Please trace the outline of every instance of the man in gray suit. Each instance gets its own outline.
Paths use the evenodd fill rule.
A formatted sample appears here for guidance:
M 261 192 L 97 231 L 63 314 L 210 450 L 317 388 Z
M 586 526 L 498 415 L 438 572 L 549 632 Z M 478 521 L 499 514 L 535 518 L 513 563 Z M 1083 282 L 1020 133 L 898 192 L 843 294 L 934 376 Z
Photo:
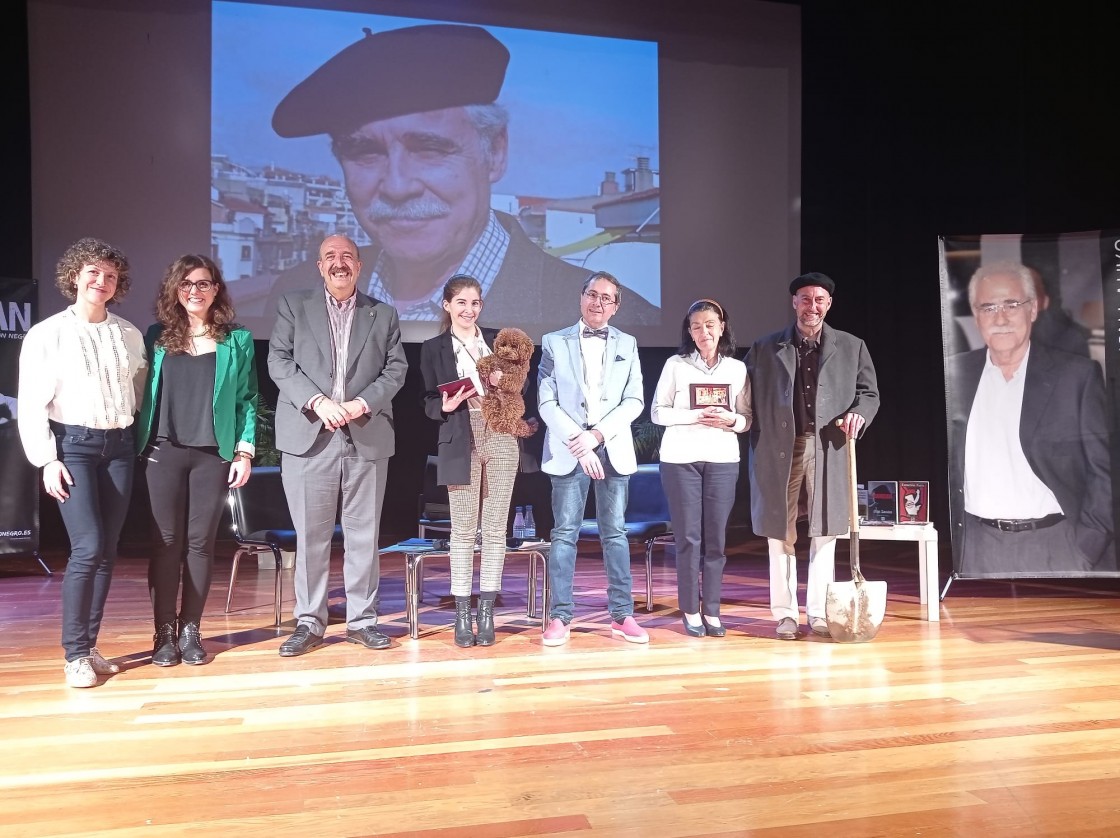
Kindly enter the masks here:
M 567 642 L 573 612 L 572 593 L 577 541 L 590 485 L 594 483 L 598 527 L 607 579 L 612 635 L 636 643 L 648 643 L 648 635 L 634 620 L 629 546 L 624 526 L 629 477 L 637 468 L 630 426 L 644 408 L 642 375 L 635 338 L 607 325 L 621 304 L 622 289 L 617 279 L 601 271 L 587 279 L 580 297 L 581 320 L 573 326 L 543 336 L 538 382 L 539 414 L 547 426 L 542 467 L 551 477 L 554 526 L 548 565 L 551 595 L 550 622 L 543 634 L 543 646 L 558 646 Z
M 281 298 L 268 356 L 269 373 L 280 390 L 275 419 L 277 447 L 282 451 L 282 478 L 297 536 L 295 579 L 295 632 L 280 646 L 280 656 L 300 656 L 321 644 L 328 620 L 328 583 L 331 543 L 340 493 L 348 640 L 374 649 L 387 648 L 391 640 L 376 628 L 379 583 L 378 532 L 388 461 L 395 446 L 391 400 L 403 383 L 407 367 L 396 310 L 355 290 L 361 264 L 358 248 L 347 236 L 333 235 L 322 242 L 318 265 L 325 287 L 290 293 Z
M 849 482 L 845 450 L 846 439 L 858 436 L 878 413 L 879 397 L 874 367 L 864 342 L 851 334 L 831 328 L 824 323 L 836 284 L 826 275 L 814 272 L 797 277 L 790 285 L 795 323 L 754 343 L 746 359 L 751 385 L 753 413 L 749 453 L 752 525 L 754 533 L 767 538 L 770 563 L 770 598 L 778 639 L 795 640 L 799 636 L 795 542 L 798 513 L 804 496 L 810 541 L 805 610 L 810 631 L 821 636 L 829 636 L 825 615 L 826 587 L 834 578 L 835 539 L 849 529 Z

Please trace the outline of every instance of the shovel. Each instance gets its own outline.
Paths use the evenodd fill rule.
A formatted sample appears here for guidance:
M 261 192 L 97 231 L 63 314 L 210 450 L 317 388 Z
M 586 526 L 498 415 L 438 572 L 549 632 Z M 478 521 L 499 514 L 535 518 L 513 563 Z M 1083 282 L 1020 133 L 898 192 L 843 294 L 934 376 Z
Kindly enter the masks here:
M 872 640 L 876 635 L 885 616 L 887 587 L 884 581 L 869 582 L 864 579 L 859 566 L 859 524 L 856 480 L 855 438 L 849 438 L 847 442 L 849 481 L 850 558 L 852 582 L 832 582 L 827 585 L 825 607 L 827 624 L 830 635 L 836 642 L 864 642 Z

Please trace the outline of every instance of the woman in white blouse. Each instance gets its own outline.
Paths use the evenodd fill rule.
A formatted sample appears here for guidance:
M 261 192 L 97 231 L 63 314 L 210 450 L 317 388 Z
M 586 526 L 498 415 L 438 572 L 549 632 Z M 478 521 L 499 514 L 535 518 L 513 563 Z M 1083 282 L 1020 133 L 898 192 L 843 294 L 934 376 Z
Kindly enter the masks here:
M 45 491 L 57 501 L 72 547 L 62 586 L 62 643 L 65 654 L 65 678 L 71 687 L 93 687 L 99 677 L 119 671 L 98 651 L 97 642 L 119 539 L 130 500 L 135 456 L 132 427 L 144 384 L 146 361 L 142 335 L 134 325 L 108 312 L 108 306 L 124 297 L 130 285 L 128 260 L 119 250 L 100 240 L 85 237 L 69 247 L 57 264 L 56 284 L 72 306 L 32 327 L 24 337 L 19 366 L 19 431 L 26 455 L 32 464 L 42 468 Z
M 731 357 L 736 345 L 724 307 L 712 299 L 694 301 L 684 318 L 679 353 L 667 360 L 657 386 L 651 411 L 652 422 L 666 426 L 660 449 L 660 474 L 669 505 L 675 540 L 679 606 L 687 635 L 723 637 L 726 631 L 719 618 L 727 522 L 734 502 L 740 455 L 738 436 L 751 426 L 750 386 L 744 363 Z

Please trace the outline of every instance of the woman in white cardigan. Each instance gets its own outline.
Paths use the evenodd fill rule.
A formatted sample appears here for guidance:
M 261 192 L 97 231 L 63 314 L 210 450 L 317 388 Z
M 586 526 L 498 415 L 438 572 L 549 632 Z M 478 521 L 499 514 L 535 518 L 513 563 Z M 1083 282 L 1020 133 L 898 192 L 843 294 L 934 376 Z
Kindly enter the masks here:
M 142 335 L 134 325 L 108 312 L 108 306 L 124 297 L 129 287 L 129 263 L 121 252 L 101 240 L 85 238 L 70 246 L 56 266 L 57 287 L 74 304 L 29 329 L 24 339 L 19 362 L 19 432 L 29 462 L 42 469 L 44 490 L 57 501 L 72 547 L 62 586 L 62 643 L 65 654 L 65 677 L 70 687 L 93 687 L 100 677 L 119 670 L 98 651 L 97 642 L 120 535 L 130 501 L 134 462 L 133 425 L 144 383 L 147 364 Z
M 679 605 L 687 635 L 723 637 L 726 631 L 719 618 L 727 523 L 734 502 L 740 455 L 738 435 L 749 429 L 751 421 L 750 386 L 744 363 L 731 357 L 736 345 L 724 307 L 712 299 L 702 299 L 691 304 L 683 321 L 680 351 L 666 362 L 657 386 L 651 411 L 652 422 L 666 426 L 660 449 L 660 474 L 669 505 L 675 539 Z

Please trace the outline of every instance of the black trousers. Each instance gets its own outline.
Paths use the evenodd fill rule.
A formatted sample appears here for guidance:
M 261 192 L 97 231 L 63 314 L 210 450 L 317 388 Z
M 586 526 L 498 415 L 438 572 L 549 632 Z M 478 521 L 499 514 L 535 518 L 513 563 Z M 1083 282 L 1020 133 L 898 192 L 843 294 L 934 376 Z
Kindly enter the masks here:
M 698 462 L 683 464 L 661 462 L 659 471 L 669 507 L 675 542 L 679 608 L 683 613 L 696 614 L 701 612 L 708 617 L 719 617 L 723 573 L 726 562 L 725 548 L 727 524 L 734 502 L 739 470 L 738 463 Z
M 159 532 L 160 544 L 149 565 L 149 586 L 156 626 L 175 622 L 177 616 L 184 622 L 200 623 L 211 582 L 216 531 L 227 495 L 228 463 L 222 460 L 215 448 L 198 448 L 181 446 L 163 440 L 144 455 L 151 509 Z M 182 603 L 177 614 L 180 580 L 182 584 Z

